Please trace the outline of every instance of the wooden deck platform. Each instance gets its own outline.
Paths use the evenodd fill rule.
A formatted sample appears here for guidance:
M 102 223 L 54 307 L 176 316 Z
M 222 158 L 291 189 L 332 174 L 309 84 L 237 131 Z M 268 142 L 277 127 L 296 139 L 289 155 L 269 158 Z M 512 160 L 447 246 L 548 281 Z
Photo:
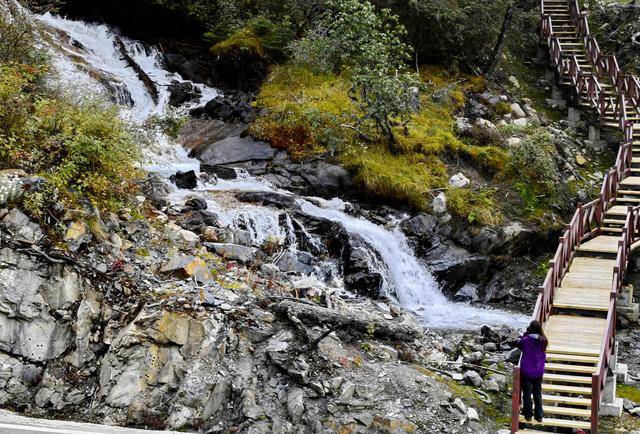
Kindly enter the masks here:
M 545 327 L 545 333 L 549 340 L 548 353 L 554 353 L 593 356 L 599 356 L 606 326 L 606 319 L 602 318 L 596 318 L 568 315 L 552 315 Z
M 621 237 L 617 236 L 600 235 L 585 243 L 579 246 L 577 250 L 581 252 L 597 253 L 610 254 L 616 254 L 618 250 L 618 243 Z

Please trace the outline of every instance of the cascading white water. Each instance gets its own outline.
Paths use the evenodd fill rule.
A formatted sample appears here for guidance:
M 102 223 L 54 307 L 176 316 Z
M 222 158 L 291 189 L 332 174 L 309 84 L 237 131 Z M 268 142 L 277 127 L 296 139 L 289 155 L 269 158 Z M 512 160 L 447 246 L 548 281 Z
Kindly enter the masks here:
M 143 125 L 150 117 L 164 114 L 168 107 L 169 93 L 167 86 L 174 80 L 185 82 L 179 75 L 166 71 L 162 66 L 160 53 L 154 48 L 149 48 L 126 38 L 122 38 L 128 53 L 157 84 L 159 93 L 156 103 L 140 79 L 121 57 L 115 45 L 115 35 L 108 26 L 69 20 L 49 14 L 39 16 L 40 21 L 50 28 L 62 32 L 80 44 L 70 44 L 58 40 L 52 47 L 54 63 L 65 86 L 80 92 L 105 93 L 105 88 L 90 71 L 99 71 L 103 77 L 108 77 L 112 91 L 116 89 L 124 100 L 130 98 L 130 104 L 123 107 L 124 116 L 136 125 Z M 483 309 L 450 302 L 441 292 L 435 279 L 419 262 L 410 248 L 405 237 L 399 229 L 389 230 L 364 219 L 351 216 L 344 212 L 345 203 L 338 199 L 328 201 L 318 200 L 310 201 L 298 198 L 302 211 L 313 216 L 325 218 L 342 224 L 349 233 L 360 235 L 377 251 L 384 262 L 383 267 L 372 263 L 385 278 L 385 290 L 390 298 L 419 315 L 427 326 L 442 328 L 471 328 L 483 324 L 508 324 L 519 326 L 528 321 L 526 317 L 495 310 Z M 255 244 L 259 244 L 274 236 L 286 244 L 295 242 L 290 220 L 280 221 L 281 212 L 273 209 L 234 202 L 228 204 L 229 193 L 241 191 L 276 191 L 270 184 L 241 173 L 237 180 L 221 180 L 215 185 L 200 185 L 196 191 L 207 199 L 209 209 L 219 215 L 222 223 L 232 227 L 244 227 L 250 232 Z M 198 170 L 199 162 L 190 158 L 183 149 L 163 134 L 155 132 L 155 146 L 146 152 L 148 170 L 157 172 L 166 177 L 178 170 Z M 202 93 L 200 100 L 192 103 L 191 107 L 201 104 L 218 95 L 217 90 L 201 85 L 196 85 Z M 194 192 L 175 189 L 172 198 L 178 202 Z

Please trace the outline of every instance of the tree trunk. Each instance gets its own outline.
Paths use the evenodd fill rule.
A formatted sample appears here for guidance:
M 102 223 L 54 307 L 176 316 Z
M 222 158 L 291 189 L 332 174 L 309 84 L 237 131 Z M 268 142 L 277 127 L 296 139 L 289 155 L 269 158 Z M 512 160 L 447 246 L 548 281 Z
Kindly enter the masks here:
M 490 62 L 484 72 L 486 75 L 490 75 L 494 73 L 497 67 L 500 62 L 506 41 L 507 34 L 509 30 L 515 9 L 515 5 L 510 5 L 507 10 L 504 18 L 502 28 L 498 40 L 494 49 L 491 57 Z

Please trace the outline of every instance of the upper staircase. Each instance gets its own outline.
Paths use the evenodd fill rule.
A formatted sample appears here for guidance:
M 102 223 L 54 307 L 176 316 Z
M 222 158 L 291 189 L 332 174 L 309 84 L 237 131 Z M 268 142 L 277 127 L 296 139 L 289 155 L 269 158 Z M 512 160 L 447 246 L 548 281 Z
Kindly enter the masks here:
M 548 46 L 552 65 L 557 71 L 561 82 L 572 89 L 579 98 L 580 105 L 596 110 L 602 127 L 621 129 L 623 136 L 615 165 L 605 176 L 600 195 L 588 204 L 578 204 L 576 212 L 562 237 L 539 295 L 533 317 L 542 323 L 549 342 L 542 388 L 545 416 L 542 423 L 525 421 L 521 413 L 520 366 L 514 367 L 511 433 L 570 432 L 581 430 L 595 434 L 598 428 L 598 416 L 615 343 L 616 303 L 625 276 L 629 253 L 640 244 L 640 128 L 635 132 L 634 123 L 640 121 L 640 81 L 634 76 L 626 75 L 620 70 L 615 56 L 604 54 L 590 33 L 586 13 L 581 11 L 577 0 L 541 0 L 541 38 Z

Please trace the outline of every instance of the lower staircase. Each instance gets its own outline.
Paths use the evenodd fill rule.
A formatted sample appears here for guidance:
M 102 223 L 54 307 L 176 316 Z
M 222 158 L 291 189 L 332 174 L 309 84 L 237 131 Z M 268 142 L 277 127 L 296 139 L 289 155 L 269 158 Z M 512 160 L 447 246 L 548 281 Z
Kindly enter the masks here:
M 545 417 L 542 422 L 526 421 L 521 414 L 520 367 L 514 367 L 514 385 L 512 403 L 511 433 L 580 432 L 597 433 L 599 412 L 614 354 L 616 318 L 616 302 L 621 291 L 630 252 L 640 245 L 640 131 L 634 131 L 634 122 L 640 121 L 640 83 L 636 77 L 625 75 L 618 67 L 615 57 L 601 52 L 595 39 L 590 33 L 586 13 L 580 11 L 578 0 L 540 0 L 542 16 L 541 34 L 548 47 L 552 64 L 557 70 L 560 82 L 571 87 L 579 98 L 581 106 L 593 108 L 599 115 L 601 126 L 620 129 L 624 135 L 614 167 L 605 176 L 600 195 L 589 204 L 578 204 L 576 212 L 562 237 L 539 295 L 533 317 L 542 323 L 549 342 L 542 388 Z

